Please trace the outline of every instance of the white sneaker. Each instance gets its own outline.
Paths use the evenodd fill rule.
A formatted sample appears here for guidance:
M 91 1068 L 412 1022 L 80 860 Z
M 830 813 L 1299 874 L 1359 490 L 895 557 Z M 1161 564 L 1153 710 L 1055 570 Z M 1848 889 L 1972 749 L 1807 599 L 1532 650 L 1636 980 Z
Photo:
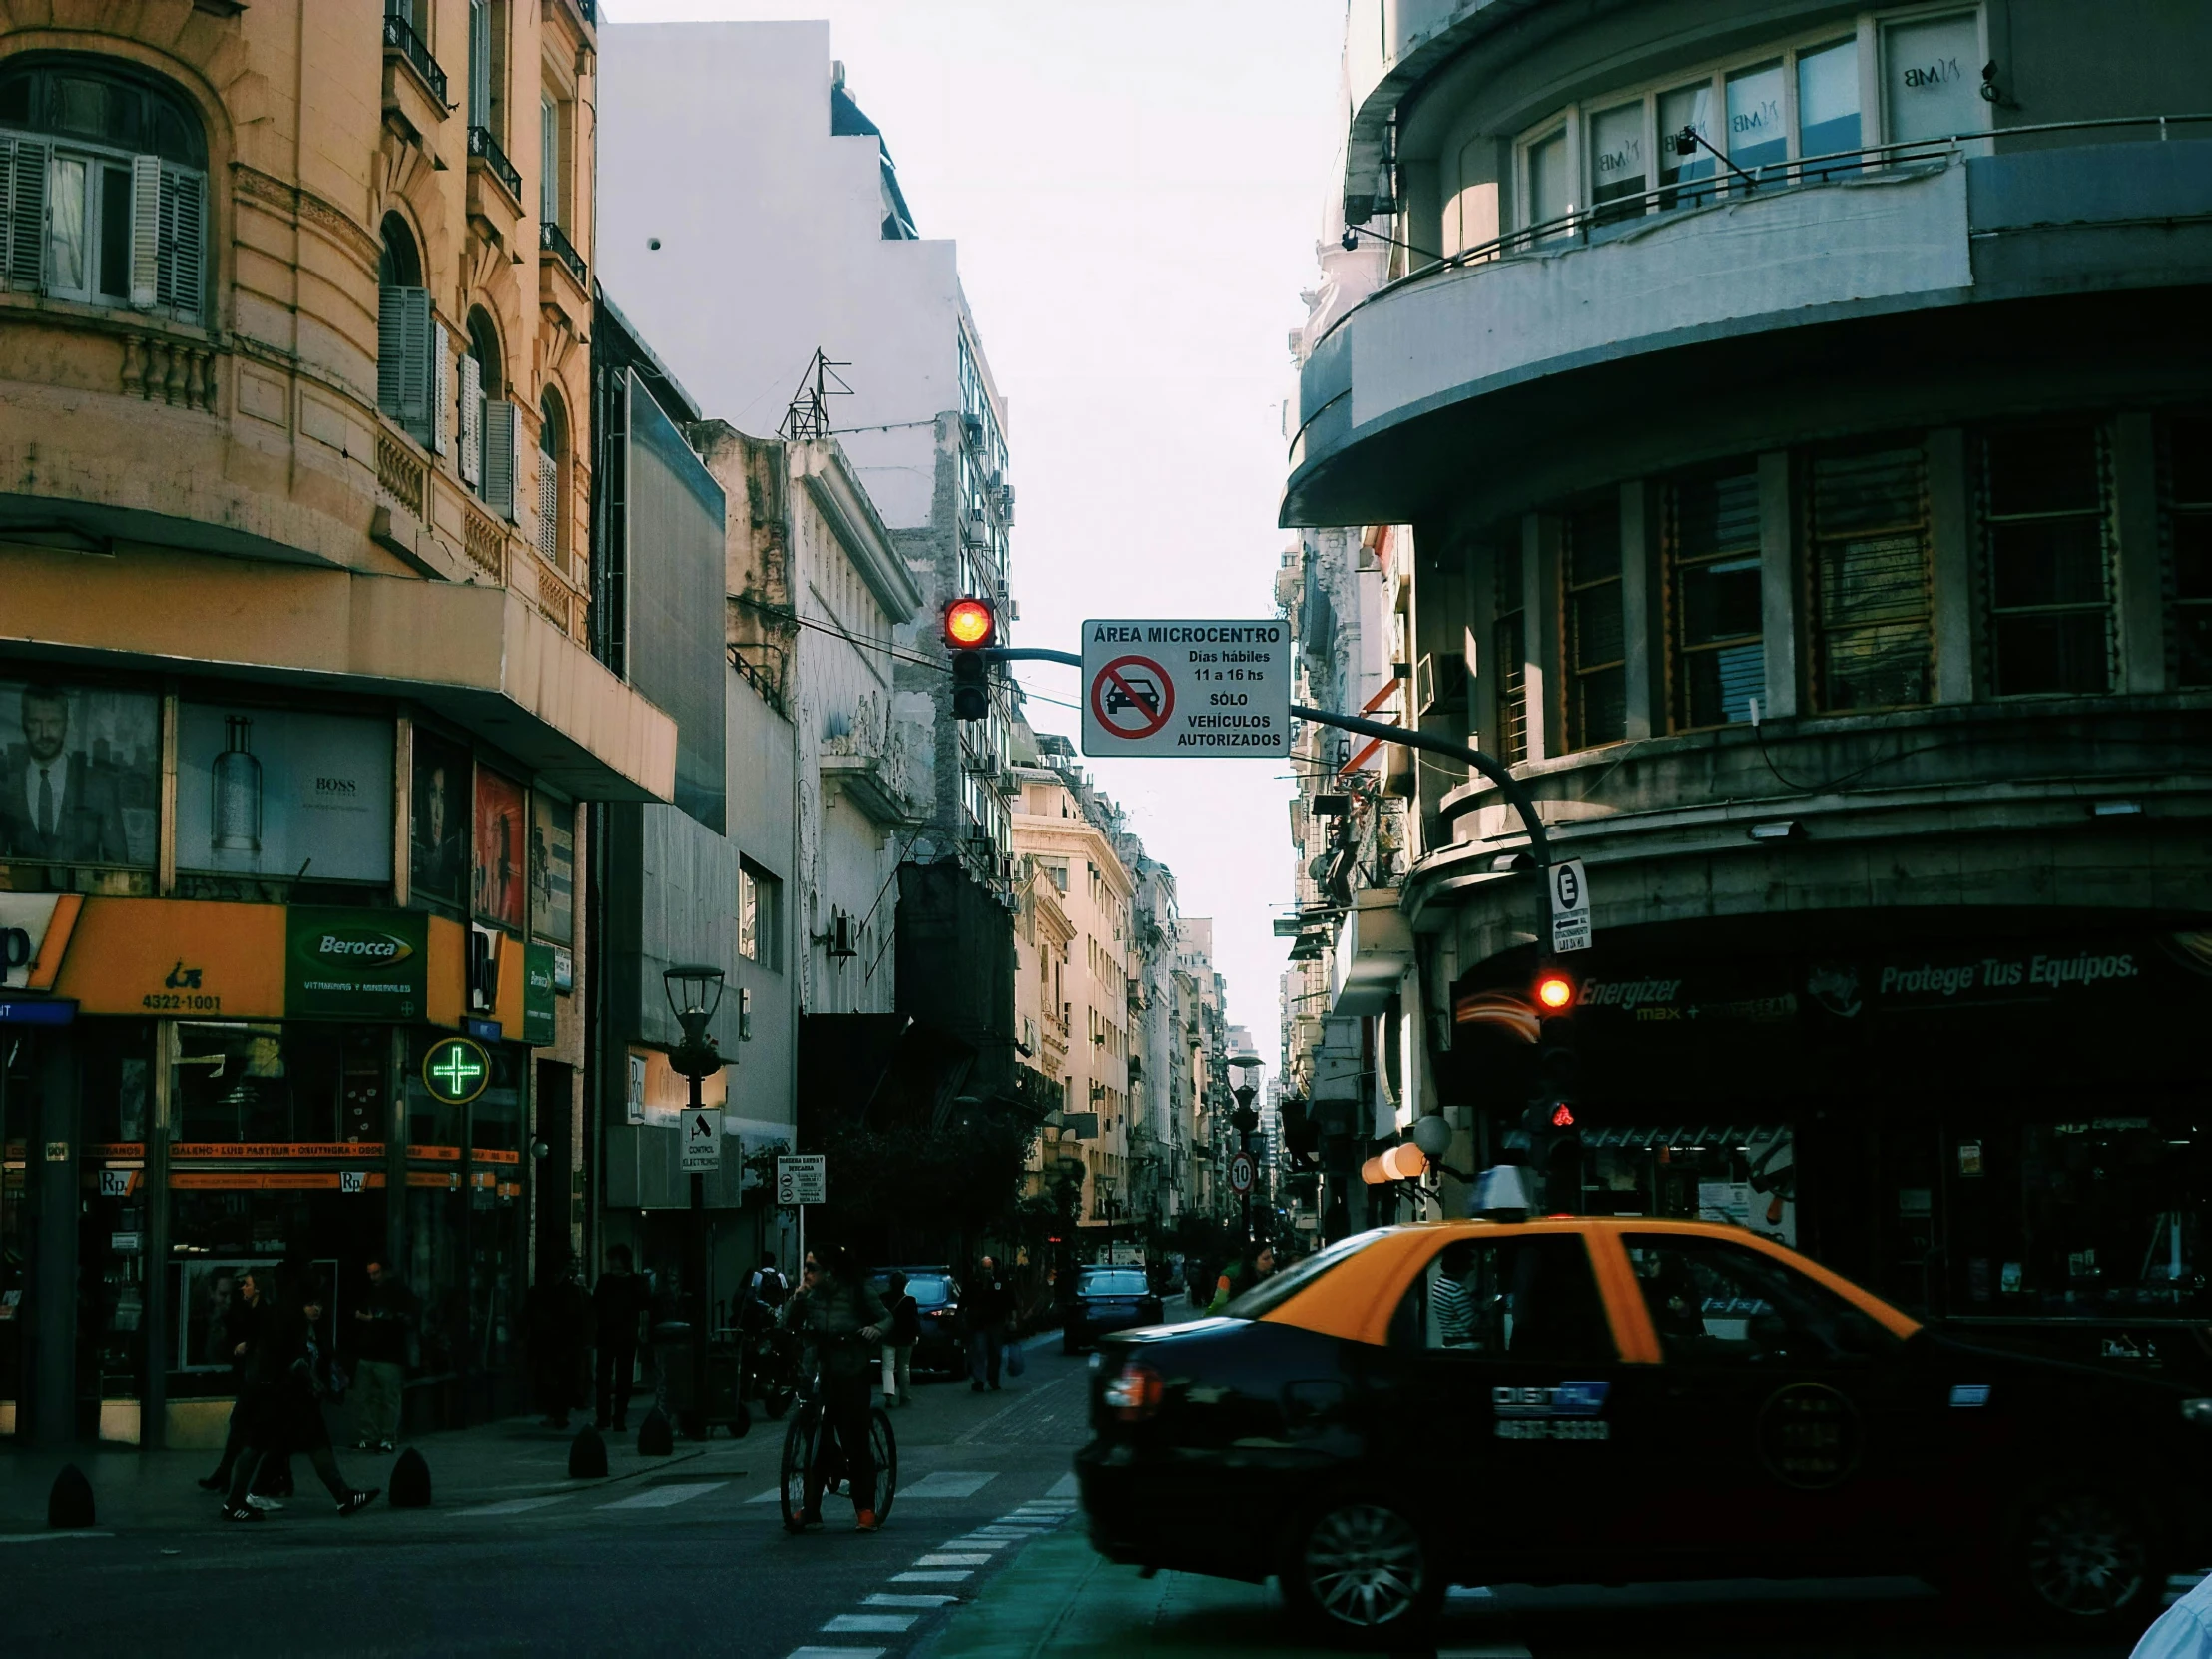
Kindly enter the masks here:
M 257 1509 L 265 1511 L 281 1511 L 285 1504 L 280 1500 L 260 1494 L 251 1494 L 246 1499 L 247 1503 Z

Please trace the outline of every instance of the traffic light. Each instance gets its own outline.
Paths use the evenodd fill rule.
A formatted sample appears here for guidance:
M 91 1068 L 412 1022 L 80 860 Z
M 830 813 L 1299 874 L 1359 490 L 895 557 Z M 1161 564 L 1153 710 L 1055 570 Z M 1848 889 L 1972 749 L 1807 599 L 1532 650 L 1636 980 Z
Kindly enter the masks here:
M 996 614 L 988 601 L 964 596 L 948 603 L 943 614 L 942 635 L 951 656 L 953 716 L 960 721 L 987 719 L 990 711 L 988 663 L 982 654 L 996 642 Z
M 1552 1214 L 1580 1209 L 1580 1140 L 1578 1124 L 1581 1063 L 1575 1040 L 1573 1015 L 1578 1001 L 1578 988 L 1567 974 L 1549 967 L 1539 973 L 1533 992 L 1540 1023 L 1534 1091 L 1522 1121 L 1530 1142 L 1529 1164 L 1543 1178 L 1543 1207 Z

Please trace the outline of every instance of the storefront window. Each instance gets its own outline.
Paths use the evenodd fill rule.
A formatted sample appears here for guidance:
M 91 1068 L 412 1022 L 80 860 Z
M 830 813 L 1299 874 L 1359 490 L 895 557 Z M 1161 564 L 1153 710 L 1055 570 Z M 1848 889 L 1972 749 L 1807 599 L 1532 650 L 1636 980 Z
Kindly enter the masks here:
M 1589 1214 L 1693 1219 L 1729 1223 L 1794 1247 L 1797 1243 L 1795 1137 L 1789 1126 L 1772 1124 L 1745 1128 L 1598 1127 L 1584 1133 L 1582 1152 L 1582 1210 Z
M 330 1143 L 338 1140 L 342 1070 L 338 1027 L 314 1025 L 180 1024 L 175 1093 L 181 1143 Z
M 302 1295 L 309 1284 L 321 1286 L 329 1332 L 346 1332 L 356 1300 L 365 1293 L 365 1265 L 385 1252 L 386 1209 L 382 1187 L 350 1186 L 333 1170 L 262 1171 L 185 1169 L 172 1175 L 170 1297 L 171 1393 L 181 1397 L 220 1396 L 233 1390 L 226 1326 L 244 1274 L 254 1272 L 264 1296 L 278 1299 Z
M 0 1403 L 11 1415 L 22 1400 L 29 1309 L 26 1304 L 34 1230 L 29 1181 L 29 1149 L 40 1133 L 36 1056 L 41 1037 L 38 1033 L 0 1028 Z
M 147 894 L 158 848 L 160 703 L 153 695 L 55 680 L 0 680 L 0 890 Z

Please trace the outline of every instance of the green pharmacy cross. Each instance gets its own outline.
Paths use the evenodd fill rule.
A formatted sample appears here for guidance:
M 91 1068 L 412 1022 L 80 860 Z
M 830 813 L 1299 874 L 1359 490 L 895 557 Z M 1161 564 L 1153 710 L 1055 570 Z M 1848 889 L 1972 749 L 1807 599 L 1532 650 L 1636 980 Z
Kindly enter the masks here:
M 483 1093 L 490 1080 L 491 1068 L 487 1051 L 475 1041 L 462 1037 L 448 1037 L 432 1045 L 424 1059 L 423 1076 L 425 1086 L 437 1100 L 447 1104 L 465 1104 Z

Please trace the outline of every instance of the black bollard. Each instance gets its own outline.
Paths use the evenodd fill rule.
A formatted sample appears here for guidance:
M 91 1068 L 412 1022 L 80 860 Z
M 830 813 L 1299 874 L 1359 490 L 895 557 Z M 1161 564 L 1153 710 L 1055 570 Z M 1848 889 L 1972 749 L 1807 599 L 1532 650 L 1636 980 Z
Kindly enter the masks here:
M 668 1418 L 656 1408 L 644 1418 L 638 1436 L 637 1449 L 641 1456 L 667 1456 L 673 1453 L 673 1430 Z
M 427 1508 L 432 1504 L 432 1480 L 427 1464 L 418 1449 L 409 1446 L 398 1458 L 391 1471 L 386 1502 L 391 1508 Z
M 56 1477 L 49 1493 L 48 1526 L 58 1529 L 81 1529 L 95 1525 L 95 1505 L 94 1494 L 88 1479 L 75 1464 L 64 1465 Z
M 585 1427 L 573 1438 L 567 1471 L 571 1478 L 601 1478 L 607 1476 L 609 1469 L 607 1450 L 602 1437 L 592 1427 Z

